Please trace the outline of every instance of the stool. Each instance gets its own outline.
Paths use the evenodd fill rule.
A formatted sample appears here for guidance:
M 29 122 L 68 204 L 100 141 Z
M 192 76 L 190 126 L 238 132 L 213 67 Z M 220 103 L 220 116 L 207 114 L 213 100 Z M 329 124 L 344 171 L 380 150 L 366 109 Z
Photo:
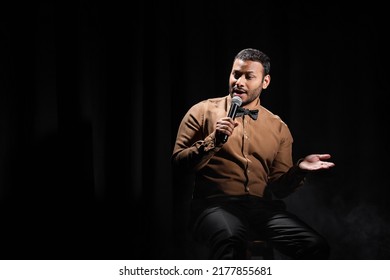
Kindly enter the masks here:
M 247 259 L 265 259 L 263 260 L 270 259 L 274 259 L 274 253 L 272 245 L 269 241 L 262 240 L 258 239 L 256 239 L 248 241 L 247 250 Z

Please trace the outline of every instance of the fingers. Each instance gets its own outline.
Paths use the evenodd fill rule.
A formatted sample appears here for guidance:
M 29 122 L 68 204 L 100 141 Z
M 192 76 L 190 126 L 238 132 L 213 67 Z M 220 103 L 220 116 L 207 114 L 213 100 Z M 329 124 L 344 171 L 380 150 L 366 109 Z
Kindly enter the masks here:
M 218 120 L 216 124 L 216 128 L 217 132 L 226 134 L 226 135 L 230 136 L 233 132 L 234 128 L 239 124 L 236 122 L 231 118 L 223 118 L 219 120 Z
M 320 168 L 323 169 L 328 169 L 334 166 L 336 165 L 332 162 L 327 161 L 323 161 L 323 160 L 327 160 L 332 157 L 331 156 L 330 154 L 321 154 L 317 155 L 320 161 Z
M 318 154 L 317 156 L 319 159 L 324 160 L 331 158 L 331 155 L 329 154 Z
M 300 162 L 299 166 L 301 169 L 314 171 L 315 170 L 328 169 L 335 166 L 334 162 L 326 161 L 332 156 L 329 154 L 312 154 L 310 155 L 305 157 L 303 161 Z
M 321 162 L 320 163 L 320 167 L 323 169 L 328 169 L 336 165 L 332 162 L 329 162 L 323 161 Z

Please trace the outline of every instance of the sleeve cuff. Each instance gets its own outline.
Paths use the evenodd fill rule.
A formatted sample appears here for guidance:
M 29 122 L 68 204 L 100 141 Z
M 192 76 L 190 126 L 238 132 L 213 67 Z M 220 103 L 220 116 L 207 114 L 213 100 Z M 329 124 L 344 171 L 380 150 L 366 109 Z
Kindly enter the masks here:
M 208 152 L 212 150 L 219 151 L 222 146 L 222 144 L 218 145 L 216 145 L 216 139 L 214 131 L 213 133 L 212 133 L 203 140 L 205 141 L 198 141 L 200 142 L 196 143 L 196 147 L 200 150 L 203 150 L 204 152 Z

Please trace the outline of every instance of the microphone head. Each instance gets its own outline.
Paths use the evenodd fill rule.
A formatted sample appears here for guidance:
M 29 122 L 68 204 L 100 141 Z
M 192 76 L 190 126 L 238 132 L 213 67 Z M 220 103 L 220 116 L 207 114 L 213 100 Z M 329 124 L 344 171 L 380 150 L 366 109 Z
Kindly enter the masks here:
M 234 104 L 238 106 L 239 107 L 240 107 L 242 103 L 242 99 L 238 96 L 234 96 L 232 99 L 232 104 Z

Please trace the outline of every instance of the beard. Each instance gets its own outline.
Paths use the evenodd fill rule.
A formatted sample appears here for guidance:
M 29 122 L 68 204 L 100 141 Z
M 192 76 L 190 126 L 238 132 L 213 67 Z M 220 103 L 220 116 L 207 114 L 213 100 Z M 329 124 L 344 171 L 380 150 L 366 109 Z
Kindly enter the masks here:
M 229 92 L 230 90 L 230 96 L 232 97 L 236 95 L 237 95 L 242 99 L 242 103 L 241 106 L 243 106 L 247 105 L 251 103 L 259 98 L 262 91 L 262 87 L 259 87 L 255 89 L 248 91 L 240 91 L 233 87 L 230 87 Z

